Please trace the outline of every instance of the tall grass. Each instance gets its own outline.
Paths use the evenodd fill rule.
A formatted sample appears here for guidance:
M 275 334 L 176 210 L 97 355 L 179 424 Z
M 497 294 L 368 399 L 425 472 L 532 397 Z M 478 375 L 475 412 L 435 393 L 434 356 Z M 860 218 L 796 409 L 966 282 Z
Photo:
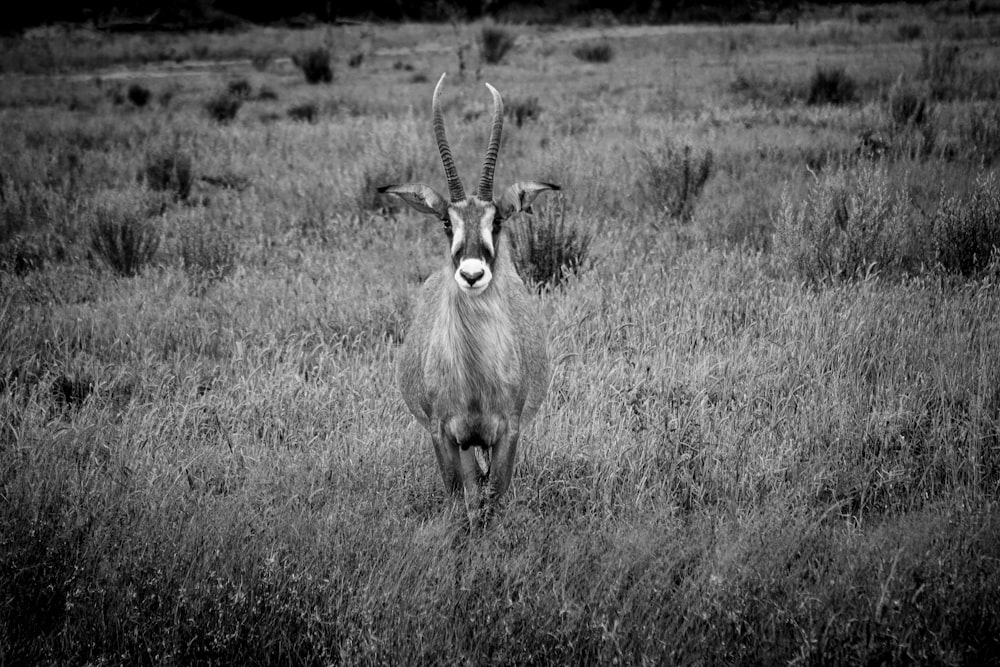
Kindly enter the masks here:
M 176 76 L 170 105 L 126 106 L 90 77 L 9 77 L 0 91 L 0 660 L 13 664 L 262 663 L 724 664 L 829 663 L 987 663 L 1000 652 L 1000 513 L 1000 342 L 994 221 L 997 187 L 987 146 L 995 124 L 982 99 L 919 100 L 868 95 L 901 79 L 926 92 L 919 49 L 951 27 L 946 16 L 906 42 L 868 39 L 898 33 L 894 22 L 756 26 L 742 56 L 748 94 L 731 95 L 732 71 L 716 57 L 730 27 L 657 28 L 608 27 L 616 67 L 582 65 L 569 48 L 552 50 L 529 78 L 501 65 L 491 80 L 510 100 L 535 100 L 544 113 L 507 127 L 496 179 L 535 178 L 561 184 L 565 200 L 548 202 L 529 220 L 528 264 L 560 287 L 535 296 L 548 319 L 552 374 L 547 401 L 522 440 L 511 493 L 491 530 L 469 534 L 463 506 L 446 498 L 429 445 L 393 388 L 396 356 L 420 282 L 444 260 L 443 236 L 433 223 L 375 198 L 375 187 L 404 180 L 444 187 L 428 111 L 433 83 L 377 63 L 346 69 L 331 101 L 277 61 L 248 79 L 281 98 L 245 97 L 238 123 L 215 123 L 202 102 L 240 74 Z M 218 54 L 296 51 L 309 34 L 278 30 L 228 35 L 52 44 L 52 65 L 113 62 L 172 48 Z M 463 84 L 446 103 L 449 138 L 468 192 L 485 142 L 484 102 Z M 90 232 L 102 218 L 143 227 L 160 244 L 127 281 L 107 270 Z M 818 59 L 870 77 L 858 82 L 859 105 L 806 104 L 802 89 Z M 376 43 L 438 44 L 454 27 L 378 26 Z M 962 43 L 962 68 L 996 72 L 995 47 L 979 38 Z M 548 41 L 576 40 L 580 34 L 526 26 L 525 53 Z M 284 110 L 313 101 L 323 110 L 314 123 L 284 118 Z M 859 135 L 888 141 L 878 156 L 857 150 Z M 0 56 L 6 67 L 37 46 L 18 42 Z M 932 150 L 903 150 L 926 129 L 936 132 Z M 344 59 L 363 48 L 346 35 L 331 56 Z M 730 230 L 745 228 L 774 241 L 751 246 Z M 147 174 L 162 153 L 184 159 Z M 687 224 L 661 228 L 672 210 Z M 649 63 L 666 58 L 683 77 Z

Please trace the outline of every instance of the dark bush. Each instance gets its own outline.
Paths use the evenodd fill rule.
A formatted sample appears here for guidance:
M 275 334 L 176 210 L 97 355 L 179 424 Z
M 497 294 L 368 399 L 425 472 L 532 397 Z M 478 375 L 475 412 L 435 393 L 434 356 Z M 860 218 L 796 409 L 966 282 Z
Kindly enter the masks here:
M 512 100 L 506 107 L 508 114 L 513 117 L 517 126 L 520 127 L 526 122 L 536 120 L 539 116 L 541 112 L 541 107 L 536 96 L 531 98 L 518 99 Z
M 967 200 L 952 198 L 945 200 L 934 215 L 931 226 L 934 258 L 938 267 L 947 272 L 971 277 L 983 273 L 1000 252 L 1000 187 L 994 174 L 980 176 L 971 197 Z
M 857 98 L 857 86 L 854 80 L 840 67 L 818 67 L 814 72 L 810 81 L 807 99 L 807 104 L 844 104 L 854 102 Z
M 151 96 L 150 90 L 139 84 L 132 83 L 127 90 L 127 98 L 135 107 L 144 107 L 148 102 Z
M 129 277 L 138 275 L 144 266 L 151 262 L 159 245 L 159 231 L 147 218 L 148 212 L 140 207 L 133 206 L 110 206 L 99 212 L 97 220 L 91 229 L 91 247 L 118 275 Z
M 244 100 L 231 94 L 227 91 L 223 91 L 210 98 L 205 104 L 206 110 L 212 118 L 221 123 L 227 123 L 232 121 L 236 116 Z
M 567 278 L 578 273 L 585 268 L 592 239 L 592 235 L 567 221 L 565 199 L 558 195 L 552 202 L 536 208 L 537 214 L 524 214 L 511 223 L 509 236 L 516 269 L 524 281 L 540 291 L 548 287 L 557 287 Z
M 606 63 L 612 60 L 614 53 L 610 44 L 606 42 L 597 42 L 595 43 L 583 44 L 573 50 L 574 56 L 583 61 L 593 63 Z
M 278 94 L 274 90 L 267 86 L 262 86 L 259 90 L 257 95 L 257 99 L 261 101 L 270 101 L 278 99 Z
M 687 223 L 692 218 L 695 206 L 712 172 L 713 160 L 713 153 L 708 149 L 695 153 L 688 144 L 680 148 L 670 142 L 657 149 L 641 151 L 640 154 L 645 163 L 644 173 L 640 176 L 638 187 L 643 200 L 660 209 L 670 217 Z
M 143 171 L 143 175 L 146 185 L 154 190 L 172 192 L 176 199 L 185 200 L 190 195 L 193 179 L 192 161 L 189 155 L 177 149 L 172 149 L 148 155 Z
M 352 68 L 356 68 L 360 67 L 364 60 L 364 52 L 358 52 L 352 55 L 351 55 L 348 61 L 348 66 Z
M 227 91 L 232 96 L 244 100 L 248 99 L 251 96 L 252 90 L 251 84 L 245 79 L 238 79 L 230 82 L 227 87 Z
M 318 108 L 316 104 L 312 102 L 308 102 L 289 108 L 287 112 L 289 118 L 296 121 L 302 121 L 312 123 L 316 120 L 318 113 Z
M 896 34 L 899 41 L 912 41 L 920 38 L 923 34 L 923 28 L 920 24 L 904 23 L 898 26 Z
M 488 64 L 497 64 L 501 62 L 507 54 L 514 47 L 515 40 L 514 36 L 508 31 L 502 28 L 493 26 L 484 26 L 481 31 L 479 42 L 481 59 Z
M 293 56 L 293 62 L 303 73 L 307 82 L 311 84 L 330 83 L 333 79 L 333 70 L 331 65 L 329 52 L 323 48 L 314 48 L 300 53 Z
M 898 83 L 890 92 L 887 102 L 888 111 L 893 123 L 897 126 L 905 126 L 909 125 L 918 126 L 922 125 L 927 121 L 929 113 L 929 101 L 926 94 Z

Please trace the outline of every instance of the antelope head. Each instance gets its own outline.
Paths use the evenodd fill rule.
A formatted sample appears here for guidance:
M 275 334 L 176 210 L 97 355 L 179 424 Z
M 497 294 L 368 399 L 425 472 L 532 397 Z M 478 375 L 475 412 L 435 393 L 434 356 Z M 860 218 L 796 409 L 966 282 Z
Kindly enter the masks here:
M 489 83 L 485 84 L 492 95 L 494 104 L 491 134 L 483 164 L 477 192 L 467 197 L 458 175 L 446 135 L 440 100 L 441 87 L 446 74 L 442 74 L 435 88 L 433 96 L 433 127 L 449 190 L 448 201 L 429 185 L 413 183 L 380 187 L 379 192 L 397 195 L 418 211 L 434 216 L 443 222 L 444 231 L 450 241 L 454 278 L 462 291 L 469 295 L 479 294 L 488 288 L 493 277 L 504 221 L 522 211 L 530 211 L 530 204 L 539 193 L 548 190 L 559 190 L 559 186 L 543 182 L 527 181 L 514 183 L 498 199 L 493 196 L 494 172 L 500 145 L 503 122 L 503 101 L 499 92 Z

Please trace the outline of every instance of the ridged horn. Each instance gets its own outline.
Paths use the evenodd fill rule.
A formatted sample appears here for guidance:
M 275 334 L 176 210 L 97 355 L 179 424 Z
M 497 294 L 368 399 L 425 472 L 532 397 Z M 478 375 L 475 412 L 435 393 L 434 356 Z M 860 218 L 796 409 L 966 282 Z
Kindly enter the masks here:
M 440 90 L 447 73 L 442 73 L 433 93 L 433 122 L 434 132 L 444 168 L 450 194 L 451 202 L 460 202 L 465 200 L 465 193 L 457 172 L 454 160 L 447 140 L 443 117 L 440 104 Z
M 492 200 L 493 194 L 493 188 L 494 172 L 498 154 L 502 132 L 504 107 L 501 95 L 491 84 L 485 83 L 493 96 L 494 106 L 492 129 L 490 139 L 484 161 L 478 192 L 479 199 L 487 202 Z

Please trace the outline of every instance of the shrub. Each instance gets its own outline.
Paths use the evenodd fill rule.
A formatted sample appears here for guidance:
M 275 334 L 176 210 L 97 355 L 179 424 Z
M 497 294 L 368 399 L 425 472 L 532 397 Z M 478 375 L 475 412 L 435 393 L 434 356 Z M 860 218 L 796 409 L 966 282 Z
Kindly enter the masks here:
M 190 156 L 177 149 L 174 149 L 148 155 L 143 172 L 144 179 L 147 186 L 154 190 L 172 192 L 175 198 L 181 200 L 187 199 L 190 194 L 193 180 L 192 169 L 192 161 Z
M 930 48 L 923 46 L 921 53 L 921 64 L 917 74 L 928 83 L 931 97 L 936 100 L 943 100 L 950 99 L 958 93 L 958 87 L 962 85 L 963 74 L 960 59 L 960 48 L 956 45 L 946 45 L 939 43 Z
M 926 94 L 904 84 L 900 79 L 890 91 L 886 102 L 888 114 L 895 126 L 921 126 L 928 120 L 929 100 Z
M 610 44 L 606 42 L 596 42 L 583 44 L 574 49 L 573 53 L 575 57 L 583 61 L 593 63 L 607 63 L 611 61 L 614 55 L 613 50 Z
M 248 99 L 251 96 L 252 90 L 251 84 L 245 79 L 237 79 L 230 82 L 227 87 L 227 92 L 232 96 L 244 100 Z
M 348 66 L 352 68 L 356 68 L 360 67 L 364 60 L 365 52 L 357 52 L 350 56 L 348 62 Z
M 106 206 L 103 210 L 98 212 L 97 219 L 91 229 L 91 247 L 117 274 L 128 277 L 137 275 L 145 265 L 152 261 L 159 244 L 159 230 L 148 220 L 149 208 L 133 203 L 120 202 Z
M 242 104 L 242 99 L 229 93 L 228 91 L 223 91 L 210 98 L 205 104 L 205 108 L 212 118 L 221 123 L 227 123 L 232 121 L 236 116 Z
M 840 67 L 818 67 L 814 72 L 810 81 L 807 99 L 807 103 L 812 105 L 819 104 L 845 104 L 855 101 L 857 88 L 855 81 Z
M 274 90 L 267 86 L 262 86 L 258 92 L 257 99 L 261 101 L 270 101 L 278 99 L 278 94 Z
M 638 185 L 642 198 L 665 212 L 669 217 L 686 222 L 690 221 L 696 204 L 711 174 L 713 163 L 713 153 L 708 149 L 695 153 L 689 145 L 679 148 L 671 142 L 657 149 L 640 151 L 640 155 L 645 163 L 644 172 L 640 178 Z
M 969 276 L 976 276 L 988 268 L 991 260 L 1000 248 L 1000 191 L 995 174 L 979 175 L 970 198 L 964 201 L 954 197 L 944 200 L 935 213 L 931 222 L 932 249 L 935 265 L 945 272 Z
M 557 195 L 552 201 L 538 208 L 537 215 L 524 214 L 512 225 L 509 234 L 515 266 L 522 279 L 539 291 L 549 287 L 557 287 L 567 278 L 578 273 L 585 268 L 592 236 L 575 225 L 567 222 L 565 198 Z
M 293 56 L 293 62 L 303 73 L 308 84 L 330 83 L 333 79 L 333 70 L 331 65 L 329 52 L 323 48 L 314 48 L 302 52 Z
M 148 102 L 151 96 L 150 90 L 139 84 L 132 83 L 127 90 L 127 98 L 135 107 L 144 107 Z
M 510 32 L 502 28 L 493 26 L 484 26 L 481 31 L 479 40 L 480 54 L 482 60 L 488 64 L 499 64 L 507 54 L 514 46 L 515 38 Z
M 923 34 L 923 28 L 920 24 L 908 23 L 904 23 L 897 26 L 896 36 L 899 41 L 912 41 L 920 38 Z
M 962 144 L 968 146 L 973 154 L 987 164 L 992 163 L 1000 154 L 1000 108 L 996 104 L 988 103 L 980 105 L 969 105 L 968 110 L 968 115 L 962 126 Z
M 516 126 L 521 127 L 525 122 L 537 119 L 541 112 L 541 107 L 536 96 L 528 98 L 512 100 L 506 107 L 508 113 L 514 118 Z
M 289 108 L 287 112 L 289 118 L 296 121 L 302 121 L 311 123 L 315 122 L 318 112 L 318 108 L 316 104 L 312 102 L 308 102 Z
M 47 257 L 44 247 L 40 244 L 34 241 L 19 235 L 0 243 L 0 271 L 21 275 L 44 268 Z
M 855 175 L 841 170 L 823 176 L 815 181 L 801 205 L 793 203 L 787 191 L 783 193 L 776 223 L 773 244 L 777 261 L 794 275 L 813 284 L 864 278 L 873 272 L 896 268 L 919 257 L 919 251 L 912 247 L 905 198 L 899 189 L 891 189 L 884 167 L 866 163 Z
M 215 225 L 208 224 L 203 220 L 197 220 L 181 229 L 180 249 L 183 268 L 191 279 L 197 291 L 202 291 L 212 283 L 223 279 L 232 274 L 236 266 L 236 246 L 230 237 Z

